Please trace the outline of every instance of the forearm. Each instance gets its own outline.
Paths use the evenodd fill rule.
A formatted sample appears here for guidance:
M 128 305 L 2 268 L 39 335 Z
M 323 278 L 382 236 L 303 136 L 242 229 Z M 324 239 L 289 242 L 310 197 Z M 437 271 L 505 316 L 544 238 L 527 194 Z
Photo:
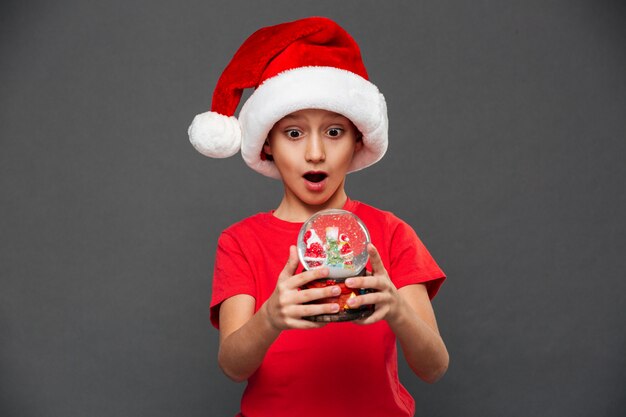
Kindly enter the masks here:
M 403 351 L 406 360 L 413 372 L 423 380 L 433 384 L 445 374 L 449 361 L 448 353 L 444 343 L 436 328 L 435 324 L 430 324 L 423 320 L 409 304 L 400 297 L 401 301 L 393 317 L 388 317 L 387 321 L 398 340 Z
M 227 376 L 233 380 L 239 382 L 246 380 L 256 371 L 261 364 L 269 348 L 279 335 L 281 331 L 272 327 L 267 317 L 265 305 L 255 314 L 241 327 L 227 336 L 221 341 L 218 356 L 218 362 L 220 367 Z
M 299 261 L 295 246 L 291 246 L 288 262 L 278 278 L 275 290 L 255 314 L 256 300 L 251 295 L 243 294 L 236 295 L 223 301 L 220 307 L 220 347 L 218 355 L 218 363 L 225 374 L 235 381 L 242 381 L 247 379 L 258 369 L 271 345 L 278 337 L 283 329 L 309 329 L 322 327 L 325 323 L 316 323 L 303 319 L 303 317 L 337 312 L 339 306 L 333 303 L 308 304 L 312 301 L 338 295 L 340 290 L 338 286 L 301 290 L 302 286 L 316 279 L 325 278 L 328 274 L 328 268 L 321 268 L 294 275 Z

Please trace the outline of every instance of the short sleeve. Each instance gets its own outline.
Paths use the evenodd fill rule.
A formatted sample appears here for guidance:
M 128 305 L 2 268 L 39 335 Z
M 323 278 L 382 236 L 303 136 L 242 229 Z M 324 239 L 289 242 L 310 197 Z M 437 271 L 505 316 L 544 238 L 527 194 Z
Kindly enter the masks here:
M 211 322 L 214 327 L 219 328 L 219 308 L 221 303 L 225 300 L 235 295 L 242 294 L 248 294 L 254 296 L 255 292 L 255 284 L 249 264 L 238 242 L 230 234 L 223 232 L 218 239 L 213 278 L 211 303 L 210 308 L 210 316 Z
M 444 273 L 435 261 L 425 246 L 419 238 L 411 226 L 401 220 L 396 218 L 397 222 L 392 232 L 390 250 L 390 269 L 389 274 L 397 288 L 400 288 L 407 285 L 421 283 L 426 285 L 430 299 L 434 298 L 446 277 Z

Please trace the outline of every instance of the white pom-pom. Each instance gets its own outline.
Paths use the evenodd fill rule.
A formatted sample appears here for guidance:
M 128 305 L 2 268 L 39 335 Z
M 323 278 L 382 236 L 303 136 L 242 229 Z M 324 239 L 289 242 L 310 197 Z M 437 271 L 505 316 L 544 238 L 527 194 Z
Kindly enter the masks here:
M 241 144 L 241 128 L 239 122 L 236 117 L 223 115 L 213 112 L 206 112 L 195 116 L 188 130 L 188 133 L 190 141 L 197 151 L 206 156 L 216 158 L 224 158 L 232 156 L 240 150 Z

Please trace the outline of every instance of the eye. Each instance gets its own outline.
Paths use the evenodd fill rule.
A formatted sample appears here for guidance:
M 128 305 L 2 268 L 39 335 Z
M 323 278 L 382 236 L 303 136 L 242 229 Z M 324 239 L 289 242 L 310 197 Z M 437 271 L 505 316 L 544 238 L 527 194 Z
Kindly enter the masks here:
M 293 129 L 289 129 L 285 131 L 285 132 L 289 138 L 294 139 L 300 138 L 302 136 L 302 132 L 298 131 L 300 130 Z
M 327 135 L 334 138 L 340 137 L 343 132 L 343 129 L 339 128 L 330 128 L 329 130 L 328 128 Z

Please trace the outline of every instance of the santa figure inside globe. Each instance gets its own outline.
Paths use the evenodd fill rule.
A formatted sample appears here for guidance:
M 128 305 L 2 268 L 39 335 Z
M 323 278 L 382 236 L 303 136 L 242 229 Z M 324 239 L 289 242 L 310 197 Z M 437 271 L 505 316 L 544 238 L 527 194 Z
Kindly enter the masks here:
M 339 234 L 339 239 L 340 253 L 344 263 L 344 265 L 349 265 L 349 266 L 353 265 L 354 253 L 351 246 L 349 242 L 349 237 L 345 233 Z
M 326 260 L 326 254 L 323 245 L 322 241 L 313 229 L 308 229 L 303 236 L 303 240 L 306 246 L 306 248 L 303 259 L 307 264 L 311 268 L 322 266 Z

